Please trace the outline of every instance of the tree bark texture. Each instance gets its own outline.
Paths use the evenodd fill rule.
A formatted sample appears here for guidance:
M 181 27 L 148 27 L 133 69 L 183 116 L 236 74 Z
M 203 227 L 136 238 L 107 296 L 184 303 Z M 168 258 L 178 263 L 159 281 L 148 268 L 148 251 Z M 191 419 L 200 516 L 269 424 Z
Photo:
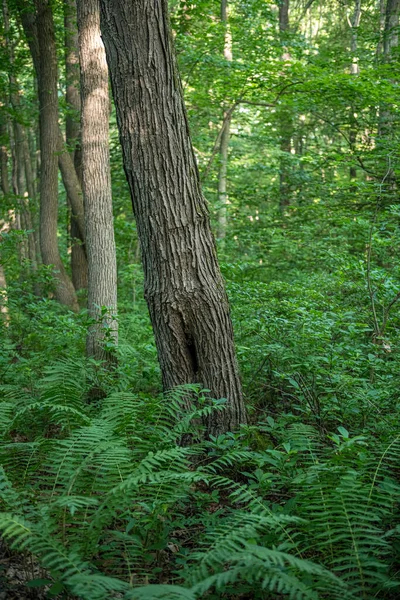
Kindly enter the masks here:
M 81 105 L 79 85 L 80 81 L 77 18 L 76 0 L 64 0 L 65 59 L 66 85 L 66 101 L 68 110 L 66 118 L 66 143 L 77 174 L 80 185 L 82 187 L 81 170 L 80 117 Z M 84 243 L 84 230 L 83 233 L 72 210 L 70 224 L 71 254 L 71 264 L 72 280 L 76 290 L 87 289 L 87 261 Z M 72 200 L 68 199 L 70 205 Z
M 105 53 L 100 31 L 100 8 L 98 0 L 78 0 L 79 53 L 81 70 L 82 135 L 82 169 L 86 224 L 86 242 L 88 265 L 88 311 L 95 323 L 89 328 L 86 347 L 88 356 L 112 362 L 114 356 L 106 350 L 104 343 L 109 335 L 111 340 L 116 346 L 118 339 L 118 325 L 115 317 L 117 309 L 117 278 L 116 255 L 113 221 L 109 148 L 109 116 L 110 106 L 108 86 L 108 70 Z
M 50 0 L 36 0 L 37 12 L 37 29 L 39 45 L 39 90 L 41 167 L 40 186 L 40 238 L 42 258 L 45 265 L 54 265 L 56 282 L 56 298 L 63 304 L 74 310 L 79 309 L 74 288 L 66 272 L 59 253 L 57 236 L 58 214 L 58 160 L 57 153 L 59 144 L 57 78 L 57 68 L 54 26 Z
M 102 32 L 110 71 L 126 174 L 129 183 L 141 246 L 145 280 L 145 293 L 155 336 L 164 387 L 168 389 L 181 384 L 199 382 L 211 392 L 213 398 L 227 398 L 227 411 L 214 413 L 208 425 L 208 431 L 213 434 L 231 429 L 247 421 L 234 345 L 228 301 L 218 263 L 206 202 L 202 193 L 196 161 L 191 143 L 168 17 L 168 0 L 101 1 Z
M 220 206 L 218 216 L 218 228 L 217 235 L 220 240 L 226 238 L 228 196 L 227 195 L 227 180 L 228 158 L 231 121 L 232 115 L 226 111 L 224 113 L 224 127 L 221 135 L 220 150 L 220 163 L 218 181 L 218 198 Z M 229 23 L 229 9 L 228 0 L 221 0 L 221 21 L 225 27 L 224 38 L 224 59 L 229 63 L 233 61 L 232 48 L 232 38 Z

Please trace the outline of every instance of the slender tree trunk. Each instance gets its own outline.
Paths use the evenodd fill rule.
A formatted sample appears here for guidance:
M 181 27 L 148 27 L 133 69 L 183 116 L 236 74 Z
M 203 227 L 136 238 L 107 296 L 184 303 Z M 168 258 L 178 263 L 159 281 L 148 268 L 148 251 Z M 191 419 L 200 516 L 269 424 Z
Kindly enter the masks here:
M 228 152 L 229 148 L 231 119 L 231 113 L 224 111 L 224 122 L 225 122 L 221 136 L 220 147 L 220 164 L 218 180 L 218 198 L 219 202 L 218 225 L 218 232 L 217 234 L 219 239 L 224 239 L 226 235 L 227 219 L 227 203 L 228 205 L 227 184 Z M 229 11 L 228 0 L 221 0 L 221 21 L 224 25 L 225 29 L 224 38 L 224 59 L 229 63 L 233 61 L 232 48 L 232 38 L 229 23 Z
M 9 325 L 8 299 L 7 292 L 7 284 L 6 277 L 3 264 L 1 262 L 1 251 L 0 253 L 0 311 L 1 319 L 6 327 Z M 1 243 L 1 237 L 2 233 L 8 232 L 9 228 L 9 224 L 4 222 L 5 221 L 0 221 L 0 245 Z
M 385 28 L 385 10 L 386 12 L 385 0 L 379 0 L 378 4 L 379 8 L 379 28 L 380 36 L 377 47 L 376 52 L 376 57 L 378 60 L 383 51 L 383 36 Z
M 8 140 L 8 136 L 7 127 L 4 123 L 0 123 L 0 150 L 1 184 L 1 188 L 4 196 L 8 196 L 10 192 L 10 189 L 8 173 L 8 156 L 6 140 Z M 5 273 L 3 264 L 1 262 L 1 250 L 0 252 L 0 314 L 1 312 L 3 322 L 7 325 L 9 321 L 7 302 L 7 286 Z M 1 243 L 1 233 L 7 230 L 3 222 L 0 222 L 0 245 Z
M 227 411 L 212 414 L 207 429 L 213 434 L 231 429 L 247 420 L 235 352 L 228 300 L 219 268 L 206 201 L 202 193 L 197 166 L 190 138 L 187 119 L 168 17 L 168 0 L 116 0 L 112 2 L 101 0 L 102 32 L 107 54 L 127 178 L 129 183 L 141 246 L 145 280 L 145 293 L 155 336 L 164 387 L 168 389 L 180 384 L 198 382 L 209 389 L 213 398 L 227 398 Z
M 279 202 L 280 210 L 283 211 L 290 203 L 290 162 L 292 147 L 292 136 L 293 128 L 291 112 L 286 107 L 281 107 L 278 114 L 279 120 L 280 146 L 279 173 Z M 279 33 L 281 44 L 285 44 L 285 35 L 289 28 L 289 0 L 281 0 L 279 7 Z M 281 60 L 285 61 L 291 57 L 284 47 Z
M 398 118 L 392 104 L 386 103 L 382 103 L 379 110 L 378 133 L 378 143 L 377 145 L 380 150 L 382 163 L 382 176 L 385 176 L 386 183 L 393 189 L 396 187 L 395 174 L 391 164 L 388 165 L 388 157 L 396 142 L 395 138 L 397 130 L 397 124 Z M 383 53 L 380 55 L 384 63 L 390 64 L 393 58 L 393 51 L 398 45 L 398 35 L 400 4 L 400 0 L 387 0 L 386 4 L 385 15 L 383 41 Z M 392 79 L 396 79 L 394 74 Z
M 75 169 L 74 163 L 65 147 L 64 138 L 58 123 L 57 125 L 58 129 L 57 133 L 58 147 L 58 163 L 67 195 L 71 203 L 71 207 L 79 230 L 79 235 L 83 240 L 85 236 L 84 211 L 81 186 L 78 175 L 79 170 Z M 31 11 L 26 11 L 23 0 L 17 0 L 17 5 L 25 34 L 31 53 L 38 81 L 40 81 L 41 62 L 38 31 L 35 15 Z
M 100 30 L 100 8 L 98 0 L 78 0 L 79 51 L 81 71 L 82 134 L 82 169 L 86 224 L 86 234 L 88 266 L 88 310 L 95 323 L 89 328 L 86 347 L 88 356 L 112 362 L 116 355 L 108 351 L 106 342 L 111 342 L 116 346 L 118 339 L 118 327 L 116 319 L 117 307 L 117 278 L 116 255 L 113 222 L 109 143 L 109 116 L 110 106 L 108 86 L 108 71 L 105 53 Z
M 81 187 L 74 164 L 70 155 L 65 146 L 63 137 L 60 128 L 58 131 L 59 140 L 58 149 L 58 164 L 61 173 L 62 179 L 72 210 L 72 215 L 75 221 L 82 240 L 85 241 L 85 227 L 84 206 Z
M 37 12 L 37 30 L 39 45 L 39 90 L 41 166 L 40 189 L 40 238 L 42 259 L 45 265 L 54 265 L 56 280 L 56 296 L 59 301 L 75 311 L 79 309 L 74 288 L 66 272 L 59 253 L 57 236 L 58 214 L 58 163 L 57 152 L 59 147 L 57 79 L 57 68 L 54 26 L 50 0 L 36 0 Z
M 30 200 L 30 210 L 33 233 L 32 237 L 33 239 L 35 261 L 37 266 L 42 263 L 40 248 L 39 229 L 39 206 L 36 181 L 36 156 L 32 160 L 32 155 L 36 155 L 36 147 L 32 147 L 29 141 L 29 131 L 28 131 L 24 141 L 24 151 L 25 173 L 27 189 Z M 37 284 L 35 287 L 35 293 L 40 296 L 40 290 Z
M 9 176 L 8 171 L 8 153 L 9 139 L 6 122 L 0 122 L 0 162 L 1 184 L 1 188 L 4 196 L 8 196 L 10 192 Z
M 0 313 L 2 317 L 2 320 L 5 325 L 8 325 L 9 321 L 8 309 L 7 304 L 8 299 L 7 296 L 7 286 L 5 274 L 4 269 L 2 264 L 0 262 Z
M 356 56 L 358 45 L 358 28 L 360 24 L 361 14 L 361 0 L 355 0 L 354 12 L 351 21 L 351 56 L 352 60 L 350 68 L 350 73 L 354 76 L 359 76 L 359 65 Z M 357 136 L 357 129 L 354 115 L 355 109 L 354 105 L 352 105 L 350 111 L 350 130 L 349 135 L 350 147 L 353 152 L 355 151 Z M 357 170 L 355 166 L 351 164 L 349 172 L 350 181 L 355 181 L 357 176 Z M 352 188 L 353 193 L 356 188 Z
M 66 81 L 66 101 L 68 109 L 66 120 L 66 141 L 81 187 L 82 185 L 81 170 L 80 118 L 81 106 L 79 84 L 79 58 L 76 4 L 75 0 L 64 0 L 65 59 Z M 76 290 L 87 289 L 87 261 L 84 243 L 84 231 L 82 235 L 74 213 L 72 213 L 70 227 L 71 249 L 71 260 L 72 280 Z

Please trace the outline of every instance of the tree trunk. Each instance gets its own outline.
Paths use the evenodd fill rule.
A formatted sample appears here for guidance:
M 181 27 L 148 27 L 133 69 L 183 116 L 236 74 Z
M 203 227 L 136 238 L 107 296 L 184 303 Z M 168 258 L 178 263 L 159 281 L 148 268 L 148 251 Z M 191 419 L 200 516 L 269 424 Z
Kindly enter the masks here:
M 229 306 L 217 259 L 207 206 L 201 188 L 197 166 L 191 142 L 168 16 L 168 0 L 101 1 L 102 32 L 107 54 L 127 178 L 129 183 L 141 246 L 145 280 L 145 293 L 155 336 L 164 387 L 168 389 L 180 384 L 198 382 L 211 391 L 212 398 L 227 398 L 227 411 L 212 414 L 207 430 L 213 434 L 231 429 L 247 420 L 235 352 Z
M 58 166 L 59 166 L 63 182 L 71 206 L 72 214 L 79 230 L 80 235 L 83 241 L 85 240 L 85 227 L 84 206 L 81 187 L 74 164 L 70 155 L 65 147 L 64 141 L 60 128 L 58 131 L 59 140 L 58 153 Z
M 378 135 L 378 146 L 381 152 L 382 168 L 382 174 L 390 188 L 394 188 L 396 184 L 395 179 L 395 174 L 391 164 L 388 165 L 387 158 L 393 149 L 396 142 L 397 123 L 395 122 L 398 118 L 392 104 L 386 103 L 382 103 L 379 112 Z M 398 46 L 398 35 L 400 4 L 400 0 L 387 0 L 385 12 L 383 43 L 383 53 L 381 56 L 385 63 L 390 63 L 392 60 L 393 49 Z
M 361 12 L 361 0 L 355 0 L 354 12 L 351 21 L 351 56 L 352 60 L 350 68 L 350 73 L 354 76 L 359 76 L 359 66 L 355 56 L 358 48 L 358 28 L 360 24 Z M 354 115 L 355 109 L 354 105 L 352 105 L 350 111 L 350 128 L 349 139 L 351 151 L 354 152 L 355 150 L 357 138 L 357 129 Z M 357 176 L 357 171 L 355 166 L 351 164 L 349 172 L 350 181 L 355 181 Z M 355 192 L 356 187 L 352 186 L 351 191 Z
M 1 188 L 3 192 L 4 196 L 8 196 L 10 192 L 9 178 L 8 171 L 8 151 L 7 147 L 9 144 L 9 138 L 6 123 L 2 122 L 0 124 L 0 161 L 1 183 Z
M 57 153 L 59 145 L 58 117 L 57 74 L 56 51 L 54 26 L 50 0 L 36 0 L 37 12 L 37 30 L 39 45 L 39 105 L 41 161 L 40 194 L 40 238 L 42 258 L 45 265 L 54 265 L 56 281 L 56 296 L 59 301 L 75 311 L 79 309 L 74 288 L 66 272 L 59 253 L 57 235 L 58 213 L 58 162 Z
M 7 303 L 8 299 L 7 298 L 7 286 L 5 274 L 4 269 L 0 262 L 0 313 L 4 324 L 8 326 L 9 320 L 8 310 Z
M 224 239 L 226 235 L 227 219 L 227 206 L 228 202 L 227 189 L 227 179 L 228 153 L 230 136 L 231 114 L 224 111 L 224 122 L 225 122 L 221 136 L 220 149 L 220 164 L 218 180 L 218 198 L 219 202 L 218 221 L 218 231 L 217 235 L 219 239 Z M 232 62 L 233 57 L 232 52 L 232 38 L 229 25 L 229 13 L 228 0 L 221 0 L 221 21 L 224 25 L 225 29 L 224 40 L 224 58 L 228 63 Z
M 279 122 L 280 146 L 279 173 L 279 206 L 282 213 L 290 203 L 290 162 L 292 147 L 292 136 L 293 128 L 291 112 L 286 107 L 281 107 L 278 114 Z M 279 33 L 281 44 L 285 44 L 285 35 L 289 27 L 289 0 L 281 0 L 279 7 Z M 283 47 L 282 60 L 287 61 L 290 57 L 289 53 Z
M 58 124 L 58 165 L 60 169 L 65 189 L 71 204 L 72 211 L 75 216 L 76 225 L 75 232 L 77 233 L 76 237 L 84 240 L 85 234 L 84 215 L 84 211 L 81 186 L 78 175 L 80 171 L 74 167 L 74 163 L 65 148 L 63 135 Z M 17 5 L 25 34 L 30 49 L 38 81 L 40 80 L 40 50 L 38 40 L 37 22 L 33 13 L 25 10 L 23 0 L 17 0 Z
M 78 14 L 79 49 L 81 72 L 82 134 L 82 169 L 86 224 L 86 243 L 88 263 L 88 307 L 89 315 L 95 322 L 88 332 L 86 348 L 89 356 L 112 363 L 116 356 L 107 349 L 107 341 L 116 346 L 118 339 L 118 327 L 116 319 L 117 305 L 117 279 L 116 256 L 113 222 L 109 143 L 109 116 L 110 106 L 108 86 L 108 71 L 105 53 L 100 31 L 100 9 L 98 0 L 77 0 Z
M 66 141 L 72 160 L 74 164 L 80 185 L 82 187 L 81 169 L 80 117 L 81 107 L 79 84 L 79 58 L 76 4 L 75 0 L 64 0 L 65 59 L 66 81 L 66 100 L 68 111 L 66 119 Z M 76 290 L 87 289 L 87 261 L 84 243 L 84 236 L 81 232 L 75 216 L 72 211 L 70 225 L 72 281 Z

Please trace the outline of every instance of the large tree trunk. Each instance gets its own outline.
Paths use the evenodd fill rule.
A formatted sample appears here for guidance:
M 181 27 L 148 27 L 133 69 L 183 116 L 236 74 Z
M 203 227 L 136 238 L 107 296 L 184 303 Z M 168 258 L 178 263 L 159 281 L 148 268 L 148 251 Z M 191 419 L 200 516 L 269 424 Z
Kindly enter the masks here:
M 80 118 L 81 106 L 79 84 L 79 60 L 77 19 L 76 4 L 75 0 L 64 0 L 65 59 L 66 81 L 66 101 L 68 109 L 66 120 L 66 141 L 81 187 L 82 185 L 81 170 Z M 84 243 L 84 231 L 82 234 L 76 218 L 72 211 L 70 224 L 72 280 L 76 290 L 87 289 L 87 261 Z
M 54 265 L 56 280 L 56 296 L 59 301 L 75 311 L 79 309 L 74 288 L 66 272 L 59 253 L 57 235 L 58 213 L 58 161 L 57 152 L 59 145 L 57 79 L 57 68 L 54 26 L 50 0 L 36 0 L 37 12 L 37 30 L 39 45 L 39 90 L 41 166 L 40 189 L 40 238 L 42 258 L 45 265 Z
M 116 256 L 113 221 L 109 146 L 109 117 L 110 105 L 108 87 L 108 71 L 105 53 L 100 31 L 100 9 L 98 0 L 77 0 L 78 14 L 79 50 L 81 71 L 82 133 L 82 170 L 86 223 L 86 244 L 88 263 L 88 312 L 95 322 L 89 329 L 87 339 L 87 354 L 92 357 L 112 362 L 116 355 L 107 351 L 107 341 L 117 344 L 118 336 L 118 328 L 116 319 L 117 303 L 117 279 Z
M 227 219 L 227 206 L 228 202 L 227 189 L 227 179 L 228 155 L 230 136 L 231 116 L 230 112 L 224 111 L 224 125 L 221 136 L 220 147 L 220 163 L 218 181 L 218 198 L 220 207 L 218 213 L 218 229 L 217 234 L 219 239 L 224 239 L 226 235 Z M 225 27 L 224 40 L 224 58 L 228 63 L 232 62 L 233 57 L 232 52 L 232 38 L 229 23 L 229 13 L 228 0 L 221 0 L 221 20 Z
M 155 336 L 164 387 L 168 389 L 180 384 L 199 382 L 211 391 L 213 398 L 227 398 L 227 411 L 213 414 L 208 425 L 211 434 L 229 430 L 246 421 L 246 417 L 236 357 L 228 302 L 217 259 L 207 206 L 201 189 L 198 171 L 191 143 L 168 17 L 168 0 L 101 1 L 102 31 L 110 71 L 126 174 L 128 178 L 141 246 L 145 280 L 145 292 Z

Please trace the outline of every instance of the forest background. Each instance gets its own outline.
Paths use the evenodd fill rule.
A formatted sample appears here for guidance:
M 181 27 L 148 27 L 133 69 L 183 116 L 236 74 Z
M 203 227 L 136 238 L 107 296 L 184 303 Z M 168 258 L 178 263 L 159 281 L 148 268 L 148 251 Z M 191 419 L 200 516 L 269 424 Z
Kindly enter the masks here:
M 115 107 L 111 102 L 109 142 L 119 307 L 101 302 L 88 312 L 85 248 L 79 233 L 79 217 L 67 196 L 65 168 L 58 180 L 57 245 L 63 270 L 73 283 L 71 310 L 57 299 L 57 276 L 44 256 L 38 236 L 44 192 L 40 182 L 39 91 L 25 18 L 47 2 L 3 1 L 0 50 L 1 234 L 0 459 L 0 528 L 10 550 L 23 552 L 26 597 L 34 593 L 91 600 L 114 598 L 398 598 L 399 592 L 399 320 L 398 79 L 399 57 L 398 34 L 400 3 L 396 0 L 284 0 L 280 4 L 262 0 L 171 0 L 169 12 L 193 146 L 216 240 L 219 264 L 227 287 L 248 423 L 214 432 L 206 423 L 222 423 L 226 403 L 193 383 L 162 394 L 162 375 L 145 297 L 140 245 L 122 160 Z M 56 37 L 58 121 L 64 140 L 54 142 L 58 163 L 76 151 L 67 125 L 80 120 L 67 92 L 72 80 L 68 58 L 77 41 L 75 2 L 50 2 Z M 103 323 L 100 355 L 91 350 L 86 338 L 99 318 Z

